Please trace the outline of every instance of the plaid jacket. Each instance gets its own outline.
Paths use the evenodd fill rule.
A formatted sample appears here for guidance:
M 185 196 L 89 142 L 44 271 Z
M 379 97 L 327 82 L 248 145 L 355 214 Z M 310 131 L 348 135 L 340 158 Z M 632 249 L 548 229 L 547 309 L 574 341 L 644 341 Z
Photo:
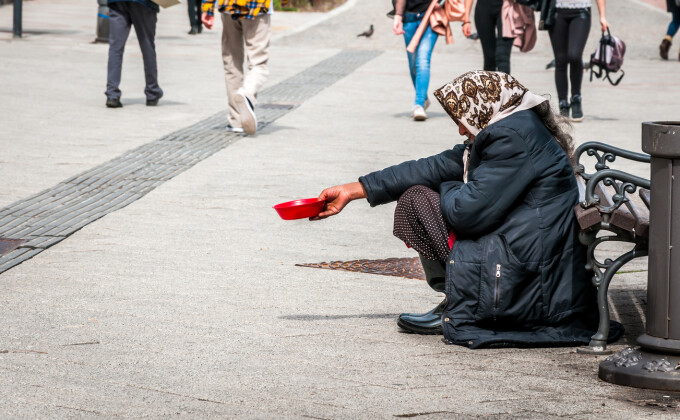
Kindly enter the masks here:
M 203 0 L 202 10 L 210 16 L 214 15 L 215 2 L 218 2 L 218 12 L 225 13 L 231 15 L 233 19 L 251 19 L 260 14 L 266 14 L 271 6 L 271 0 Z

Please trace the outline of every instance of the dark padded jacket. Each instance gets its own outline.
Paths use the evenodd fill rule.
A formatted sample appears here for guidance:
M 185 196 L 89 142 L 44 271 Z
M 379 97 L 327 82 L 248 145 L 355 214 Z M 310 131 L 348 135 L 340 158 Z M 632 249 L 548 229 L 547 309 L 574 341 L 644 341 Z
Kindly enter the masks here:
M 515 113 L 487 127 L 478 134 L 471 148 L 467 184 L 463 183 L 463 145 L 428 158 L 402 163 L 360 178 L 372 206 L 396 200 L 412 185 L 424 185 L 440 192 L 442 214 L 457 236 L 447 263 L 446 293 L 449 302 L 442 318 L 443 333 L 449 342 L 473 347 L 506 346 L 546 346 L 586 344 L 596 329 L 593 316 L 597 314 L 594 288 L 590 282 L 591 275 L 586 271 L 586 250 L 578 240 L 579 229 L 573 210 L 578 200 L 578 188 L 568 157 L 534 112 L 529 110 Z

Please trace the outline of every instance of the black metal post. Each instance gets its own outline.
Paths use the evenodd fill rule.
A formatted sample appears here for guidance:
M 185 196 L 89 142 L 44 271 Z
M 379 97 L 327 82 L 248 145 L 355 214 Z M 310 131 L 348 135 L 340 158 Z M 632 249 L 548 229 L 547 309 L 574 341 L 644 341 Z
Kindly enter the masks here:
M 13 38 L 22 38 L 22 0 L 14 0 L 14 4 L 13 9 L 14 13 L 13 22 Z
M 628 348 L 608 358 L 600 364 L 599 377 L 606 381 L 621 385 L 671 391 L 680 391 L 680 304 L 680 220 L 680 122 L 649 122 L 642 125 L 642 149 L 651 156 L 649 248 L 649 266 L 648 277 L 646 331 L 637 341 L 641 348 Z M 679 182 L 674 182 L 677 174 Z

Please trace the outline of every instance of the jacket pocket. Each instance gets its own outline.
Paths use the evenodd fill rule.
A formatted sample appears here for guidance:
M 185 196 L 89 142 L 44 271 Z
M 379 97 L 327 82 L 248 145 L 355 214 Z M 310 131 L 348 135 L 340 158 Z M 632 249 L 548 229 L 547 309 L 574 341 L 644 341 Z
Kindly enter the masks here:
M 506 323 L 529 322 L 541 319 L 543 314 L 542 305 L 542 290 L 539 271 L 531 265 L 523 263 L 516 258 L 510 249 L 506 239 L 502 234 L 497 235 L 490 235 L 486 248 L 486 258 L 482 263 L 479 302 L 477 316 L 478 321 L 489 321 L 500 324 Z

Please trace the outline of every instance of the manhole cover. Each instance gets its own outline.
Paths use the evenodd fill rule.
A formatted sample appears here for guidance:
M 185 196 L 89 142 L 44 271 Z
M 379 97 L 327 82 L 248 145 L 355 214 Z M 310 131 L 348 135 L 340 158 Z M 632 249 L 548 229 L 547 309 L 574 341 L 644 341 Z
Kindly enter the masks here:
M 0 256 L 8 253 L 19 247 L 26 240 L 18 239 L 0 238 Z
M 374 260 L 365 259 L 346 261 L 336 261 L 317 263 L 296 264 L 296 266 L 305 267 L 348 271 L 402 277 L 416 279 L 425 280 L 425 276 L 419 258 L 390 258 Z

